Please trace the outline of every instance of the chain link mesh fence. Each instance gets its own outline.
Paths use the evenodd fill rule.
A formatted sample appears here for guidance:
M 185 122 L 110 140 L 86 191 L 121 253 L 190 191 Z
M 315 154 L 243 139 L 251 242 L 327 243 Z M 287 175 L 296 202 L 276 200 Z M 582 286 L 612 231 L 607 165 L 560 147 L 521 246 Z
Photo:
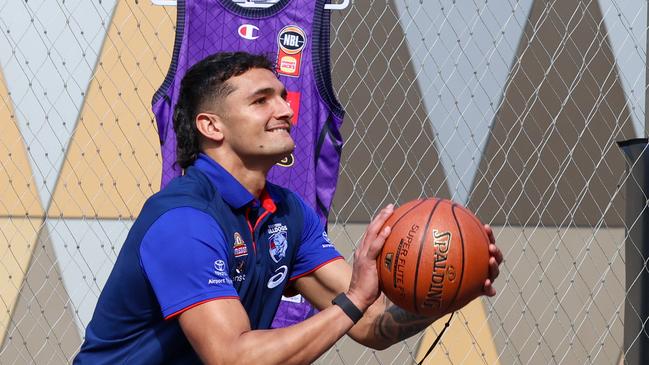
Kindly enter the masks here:
M 625 245 L 624 183 L 629 179 L 616 141 L 644 135 L 647 4 L 643 1 L 601 0 L 531 0 L 449 1 L 380 0 L 355 2 L 332 15 L 331 59 L 334 87 L 346 111 L 342 133 L 345 140 L 338 190 L 330 216 L 330 237 L 349 259 L 368 221 L 381 206 L 425 196 L 447 197 L 467 206 L 492 227 L 505 256 L 495 298 L 476 300 L 457 314 L 439 345 L 425 363 L 472 364 L 616 364 L 624 359 Z M 176 11 L 173 6 L 156 6 L 147 0 L 37 1 L 0 0 L 0 219 L 0 364 L 59 364 L 71 362 L 81 343 L 84 329 L 122 243 L 144 200 L 159 188 L 161 162 L 156 127 L 150 108 L 151 97 L 165 76 L 171 58 Z M 382 352 L 365 349 L 346 337 L 318 360 L 322 364 L 404 364 L 419 361 L 443 324 L 441 320 L 425 332 Z

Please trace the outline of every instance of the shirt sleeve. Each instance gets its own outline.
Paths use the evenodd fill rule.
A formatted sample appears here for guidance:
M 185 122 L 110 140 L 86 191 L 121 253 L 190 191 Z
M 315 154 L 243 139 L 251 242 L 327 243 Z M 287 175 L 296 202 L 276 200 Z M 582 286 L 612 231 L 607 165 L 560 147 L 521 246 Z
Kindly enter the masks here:
M 299 197 L 304 213 L 304 224 L 301 243 L 296 256 L 292 274 L 290 280 L 294 280 L 311 273 L 330 262 L 339 259 L 343 258 L 334 245 L 329 239 L 325 230 L 316 212 L 310 207 Z
M 175 316 L 190 308 L 211 300 L 226 298 L 238 298 L 238 294 L 229 276 L 228 253 L 225 237 L 222 230 L 216 221 L 206 213 L 190 207 L 182 207 L 173 209 L 165 213 L 153 223 L 143 238 L 140 248 L 141 265 L 151 284 L 160 305 L 163 316 L 167 319 Z

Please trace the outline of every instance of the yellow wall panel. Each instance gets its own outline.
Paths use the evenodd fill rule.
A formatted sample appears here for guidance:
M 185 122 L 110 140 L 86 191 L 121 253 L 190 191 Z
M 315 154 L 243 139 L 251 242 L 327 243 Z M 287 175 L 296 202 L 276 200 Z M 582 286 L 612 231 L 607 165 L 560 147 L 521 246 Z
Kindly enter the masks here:
M 3 75 L 0 72 L 0 122 L 0 170 L 0 216 L 4 217 L 9 216 L 19 217 L 32 216 L 42 216 L 43 212 L 33 178 L 23 139 L 17 125 L 12 100 L 8 92 Z
M 0 342 L 1 344 L 7 331 L 20 289 L 26 274 L 28 267 L 43 220 L 42 218 L 33 219 L 23 218 L 0 218 Z
M 119 1 L 90 87 L 57 185 L 49 212 L 50 216 L 71 218 L 80 217 L 119 218 L 137 215 L 145 199 L 159 189 L 161 168 L 159 141 L 157 130 L 150 106 L 151 98 L 165 77 L 171 58 L 174 37 L 175 7 L 154 6 L 148 1 Z
M 455 313 L 449 327 L 443 335 L 440 341 L 422 364 L 428 365 L 439 364 L 499 364 L 498 356 L 482 301 L 478 299 L 471 302 L 461 310 Z M 416 357 L 417 361 L 421 360 L 444 326 L 449 316 L 445 316 L 426 330 Z

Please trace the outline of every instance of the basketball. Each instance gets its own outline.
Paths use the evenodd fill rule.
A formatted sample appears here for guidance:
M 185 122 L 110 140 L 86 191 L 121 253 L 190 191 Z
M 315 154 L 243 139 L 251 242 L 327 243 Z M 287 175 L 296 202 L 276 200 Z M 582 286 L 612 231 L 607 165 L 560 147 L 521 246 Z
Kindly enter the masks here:
M 442 315 L 457 310 L 479 296 L 489 273 L 489 254 L 488 250 L 489 238 L 482 224 L 474 214 L 462 206 L 449 200 L 430 198 L 430 199 L 411 201 L 397 208 L 385 224 L 393 227 L 377 260 L 381 289 L 394 304 L 410 312 L 428 316 Z

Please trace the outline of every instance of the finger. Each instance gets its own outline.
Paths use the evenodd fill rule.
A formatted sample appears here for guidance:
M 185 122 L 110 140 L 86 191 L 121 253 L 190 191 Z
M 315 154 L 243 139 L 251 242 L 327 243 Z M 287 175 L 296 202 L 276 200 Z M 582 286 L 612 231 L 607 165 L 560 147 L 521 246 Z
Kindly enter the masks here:
M 383 245 L 384 247 L 385 242 L 391 231 L 391 227 L 389 226 L 384 227 L 376 238 L 370 242 L 368 250 L 368 256 L 373 259 L 375 259 L 380 255 Z
M 394 204 L 389 204 L 381 210 L 373 219 L 367 228 L 367 232 L 370 236 L 368 238 L 372 239 L 377 236 L 387 220 L 393 212 L 394 208 Z
M 495 244 L 495 237 L 492 229 L 489 224 L 485 224 L 484 227 L 486 233 L 487 233 L 489 240 L 491 244 Z
M 503 255 L 501 250 L 494 244 L 490 244 L 489 247 L 489 253 L 491 257 L 494 257 L 499 265 L 502 263 L 503 259 Z
M 495 258 L 494 257 L 490 257 L 489 262 L 489 276 L 492 281 L 496 279 L 499 275 L 500 271 L 499 270 L 499 265 Z
M 487 296 L 492 297 L 496 295 L 496 290 L 493 286 L 492 282 L 490 279 L 486 279 L 483 288 L 483 294 Z

